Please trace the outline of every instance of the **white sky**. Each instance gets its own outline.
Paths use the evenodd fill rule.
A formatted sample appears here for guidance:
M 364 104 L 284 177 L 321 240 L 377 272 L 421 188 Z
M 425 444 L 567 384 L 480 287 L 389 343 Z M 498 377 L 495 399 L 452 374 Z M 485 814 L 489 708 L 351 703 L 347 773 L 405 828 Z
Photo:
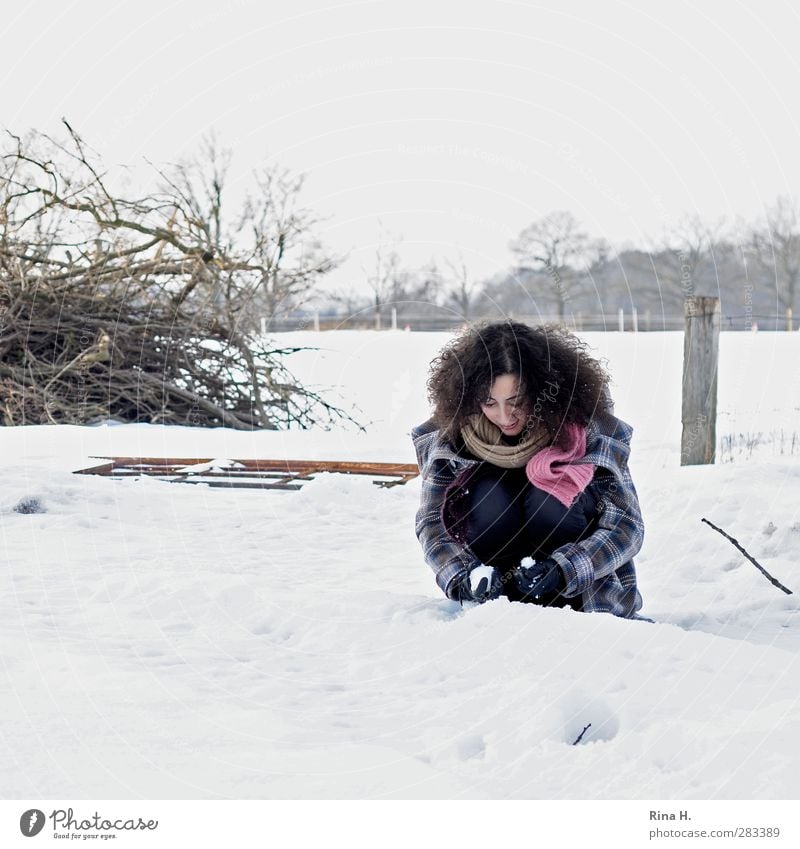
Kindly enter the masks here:
M 330 282 L 356 285 L 379 237 L 378 220 L 403 239 L 401 254 L 409 265 L 462 251 L 472 273 L 484 277 L 508 266 L 508 241 L 533 220 L 556 209 L 570 209 L 594 236 L 642 245 L 685 213 L 754 219 L 780 193 L 796 193 L 800 179 L 800 118 L 792 108 L 800 88 L 800 21 L 788 2 L 733 3 L 703 2 L 455 2 L 404 0 L 327 3 L 323 0 L 183 2 L 32 2 L 6 11 L 0 30 L 3 47 L 0 125 L 21 133 L 31 127 L 58 134 L 63 115 L 108 162 L 170 161 L 195 150 L 203 134 L 215 127 L 222 142 L 235 148 L 234 176 L 241 186 L 250 169 L 272 159 L 308 174 L 305 201 L 328 218 L 321 233 L 329 246 L 352 256 Z

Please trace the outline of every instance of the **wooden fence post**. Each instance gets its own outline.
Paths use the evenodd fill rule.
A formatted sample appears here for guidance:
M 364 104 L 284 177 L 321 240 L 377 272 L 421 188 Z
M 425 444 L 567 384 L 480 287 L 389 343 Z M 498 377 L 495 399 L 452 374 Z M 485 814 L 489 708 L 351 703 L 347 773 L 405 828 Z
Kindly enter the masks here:
M 684 300 L 684 316 L 685 322 L 682 390 L 682 416 L 681 465 L 710 464 L 715 462 L 717 383 L 720 321 L 720 310 L 719 299 L 714 297 L 692 296 Z

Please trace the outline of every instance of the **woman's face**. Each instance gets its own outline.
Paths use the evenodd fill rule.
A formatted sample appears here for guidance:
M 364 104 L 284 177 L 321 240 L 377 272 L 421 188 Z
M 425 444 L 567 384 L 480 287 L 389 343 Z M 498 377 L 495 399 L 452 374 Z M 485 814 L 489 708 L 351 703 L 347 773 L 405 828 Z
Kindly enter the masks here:
M 525 425 L 526 417 L 526 399 L 520 392 L 519 380 L 515 375 L 505 374 L 496 378 L 492 385 L 489 399 L 480 405 L 484 415 L 507 435 L 518 435 Z

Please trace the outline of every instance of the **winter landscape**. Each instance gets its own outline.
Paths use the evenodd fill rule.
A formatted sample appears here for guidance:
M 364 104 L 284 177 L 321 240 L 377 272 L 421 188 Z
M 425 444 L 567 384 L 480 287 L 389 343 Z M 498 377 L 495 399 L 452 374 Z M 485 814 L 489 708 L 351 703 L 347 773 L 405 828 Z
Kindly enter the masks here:
M 429 417 L 424 383 L 429 363 L 450 334 L 395 331 L 285 332 L 279 341 L 318 348 L 293 355 L 288 364 L 299 378 L 353 413 L 367 430 L 241 431 L 138 424 L 2 427 L 0 653 L 2 657 L 2 795 L 7 798 L 127 799 L 437 798 L 612 799 L 792 799 L 800 795 L 800 652 L 800 497 L 800 385 L 795 368 L 800 340 L 796 333 L 725 333 L 721 334 L 716 465 L 680 467 L 682 333 L 585 333 L 594 353 L 608 360 L 617 416 L 635 427 L 630 464 L 646 524 L 645 546 L 635 560 L 648 623 L 498 601 L 464 608 L 440 595 L 413 531 L 421 481 L 380 489 L 366 476 L 322 473 L 297 492 L 213 489 L 142 478 L 117 481 L 71 474 L 102 455 L 415 461 L 409 429 Z M 705 517 L 731 535 L 793 594 L 772 586 L 727 540 L 700 520 Z

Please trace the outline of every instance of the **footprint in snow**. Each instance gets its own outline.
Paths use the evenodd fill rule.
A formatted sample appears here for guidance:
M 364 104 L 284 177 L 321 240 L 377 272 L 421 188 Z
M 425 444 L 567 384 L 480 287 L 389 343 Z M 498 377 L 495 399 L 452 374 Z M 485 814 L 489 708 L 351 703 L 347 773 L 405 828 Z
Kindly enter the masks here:
M 458 602 L 447 599 L 427 600 L 420 604 L 407 607 L 402 607 L 394 612 L 391 616 L 392 621 L 402 621 L 415 624 L 451 622 L 464 615 L 466 608 L 461 606 Z
M 484 739 L 481 735 L 473 734 L 460 739 L 456 744 L 456 749 L 459 759 L 464 760 L 469 760 L 483 758 L 486 752 L 486 743 Z

